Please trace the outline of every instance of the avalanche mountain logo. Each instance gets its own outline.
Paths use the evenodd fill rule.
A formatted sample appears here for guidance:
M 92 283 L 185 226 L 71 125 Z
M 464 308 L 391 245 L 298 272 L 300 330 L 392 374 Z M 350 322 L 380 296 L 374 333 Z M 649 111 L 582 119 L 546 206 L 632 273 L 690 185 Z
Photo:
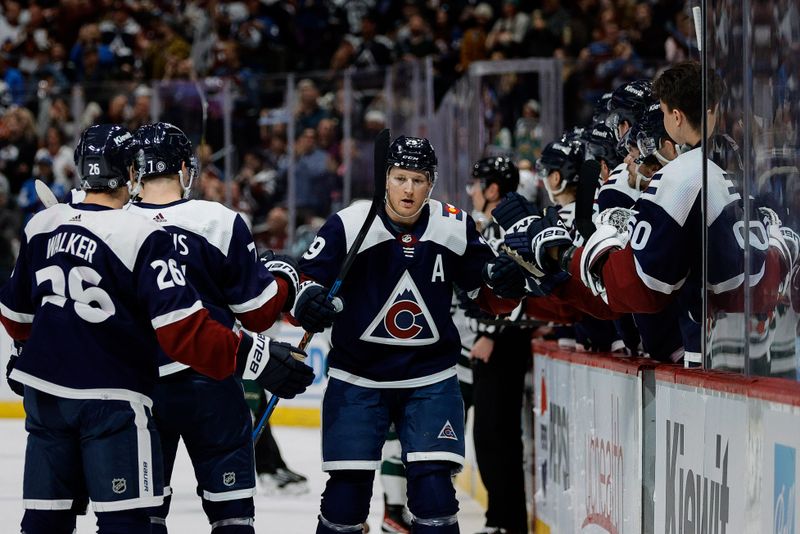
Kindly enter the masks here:
M 448 439 L 458 441 L 458 438 L 449 420 L 447 420 L 437 437 L 439 439 Z
M 433 319 L 421 295 L 421 294 L 407 270 L 390 294 L 388 299 L 374 319 L 361 336 L 361 340 L 375 343 L 393 345 L 419 346 L 433 344 L 439 340 L 439 334 Z

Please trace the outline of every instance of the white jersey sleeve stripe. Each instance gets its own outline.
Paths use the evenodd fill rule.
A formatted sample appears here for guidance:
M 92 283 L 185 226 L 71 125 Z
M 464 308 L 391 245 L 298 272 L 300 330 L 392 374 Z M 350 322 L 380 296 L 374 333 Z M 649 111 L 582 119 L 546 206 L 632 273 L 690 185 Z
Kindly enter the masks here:
M 278 286 L 277 281 L 273 280 L 264 290 L 261 294 L 241 304 L 232 304 L 228 306 L 233 313 L 237 314 L 249 312 L 259 308 L 276 296 L 278 292 Z
M 17 312 L 0 303 L 0 314 L 5 317 L 15 322 L 20 323 L 29 324 L 33 322 L 34 315 Z
M 644 284 L 651 289 L 668 295 L 681 288 L 686 280 L 686 276 L 675 284 L 668 284 L 650 276 L 644 272 L 638 260 L 634 257 L 635 267 L 638 275 Z
M 154 329 L 160 328 L 179 321 L 195 313 L 203 308 L 201 301 L 197 300 L 193 305 L 188 308 L 173 311 L 159 316 L 152 319 L 151 323 Z

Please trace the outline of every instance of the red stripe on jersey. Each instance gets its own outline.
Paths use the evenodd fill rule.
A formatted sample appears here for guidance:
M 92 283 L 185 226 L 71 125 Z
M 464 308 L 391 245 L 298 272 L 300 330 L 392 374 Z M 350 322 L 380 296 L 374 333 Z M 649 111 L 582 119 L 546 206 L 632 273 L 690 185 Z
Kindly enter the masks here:
M 475 301 L 480 308 L 496 315 L 507 314 L 511 312 L 519 305 L 520 301 L 519 299 L 515 299 L 501 298 L 495 295 L 488 287 L 484 285 L 480 289 L 479 293 Z
M 606 288 L 609 307 L 616 312 L 625 313 L 655 313 L 665 308 L 674 296 L 648 288 L 639 276 L 636 270 L 632 248 L 628 245 L 624 249 L 610 253 L 602 269 L 602 278 Z M 580 279 L 580 264 L 574 261 L 580 257 L 576 252 L 570 271 Z
M 254 310 L 238 314 L 236 316 L 245 328 L 254 332 L 262 332 L 270 328 L 279 317 L 286 303 L 289 293 L 289 289 L 288 282 L 280 277 L 274 277 L 278 285 L 278 290 L 275 296 L 267 301 L 260 307 Z
M 241 338 L 232 331 L 221 324 L 211 319 L 207 309 L 203 308 L 183 319 L 156 329 L 156 334 L 160 345 L 166 354 L 176 361 L 190 366 L 195 370 L 214 379 L 221 380 L 233 374 L 235 367 L 236 353 Z
M 12 320 L 4 316 L 0 315 L 0 322 L 5 328 L 11 338 L 18 341 L 23 341 L 28 339 L 30 335 L 32 324 L 30 323 L 20 323 Z

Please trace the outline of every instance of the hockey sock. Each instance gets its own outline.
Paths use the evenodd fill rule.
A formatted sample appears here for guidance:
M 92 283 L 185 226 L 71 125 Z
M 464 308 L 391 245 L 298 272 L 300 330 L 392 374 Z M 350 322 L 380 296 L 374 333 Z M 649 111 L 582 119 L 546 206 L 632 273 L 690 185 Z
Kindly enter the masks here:
M 317 534 L 337 534 L 341 532 L 361 532 L 360 527 L 367 519 L 374 475 L 374 470 L 343 470 L 329 472 L 330 477 L 322 496 L 320 521 L 317 528 Z
M 22 534 L 73 534 L 76 527 L 76 514 L 71 510 L 26 510 L 23 516 L 21 524 L 21 530 Z
M 227 501 L 211 501 L 204 499 L 202 501 L 203 508 L 207 516 L 212 527 L 212 534 L 252 534 L 255 532 L 254 527 L 254 517 L 255 513 L 254 504 L 254 499 L 251 497 L 244 499 L 239 499 Z
M 406 468 L 408 484 L 408 506 L 414 517 L 413 530 L 414 534 L 459 534 L 457 519 L 458 504 L 451 478 L 451 474 L 455 465 L 449 462 L 410 462 Z
M 111 512 L 96 512 L 98 530 L 98 534 L 138 534 L 151 531 L 151 523 L 149 515 L 149 509 L 143 508 Z

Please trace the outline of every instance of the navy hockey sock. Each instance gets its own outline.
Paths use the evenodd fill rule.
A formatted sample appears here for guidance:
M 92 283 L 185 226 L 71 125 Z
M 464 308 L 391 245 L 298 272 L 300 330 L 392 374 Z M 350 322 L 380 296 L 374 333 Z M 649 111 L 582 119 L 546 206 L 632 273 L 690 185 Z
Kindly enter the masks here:
M 21 524 L 21 530 L 22 534 L 73 534 L 76 523 L 76 514 L 71 510 L 26 510 L 23 516 Z
M 251 497 L 244 499 L 239 499 L 227 501 L 211 501 L 203 499 L 202 504 L 212 528 L 212 534 L 252 534 L 255 532 L 254 527 L 254 517 L 255 513 L 254 504 L 254 499 Z
M 322 496 L 320 520 L 317 529 L 317 534 L 339 534 L 343 532 L 361 533 L 361 526 L 367 519 L 374 475 L 374 470 L 344 470 L 330 472 L 330 477 Z
M 411 462 L 407 464 L 406 469 L 408 484 L 408 506 L 414 517 L 412 533 L 417 534 L 459 534 L 457 519 L 458 505 L 451 477 L 454 464 L 447 462 L 435 462 Z
M 98 534 L 140 534 L 144 532 L 150 532 L 151 525 L 149 513 L 149 509 L 143 508 L 112 512 L 96 512 L 98 530 Z

